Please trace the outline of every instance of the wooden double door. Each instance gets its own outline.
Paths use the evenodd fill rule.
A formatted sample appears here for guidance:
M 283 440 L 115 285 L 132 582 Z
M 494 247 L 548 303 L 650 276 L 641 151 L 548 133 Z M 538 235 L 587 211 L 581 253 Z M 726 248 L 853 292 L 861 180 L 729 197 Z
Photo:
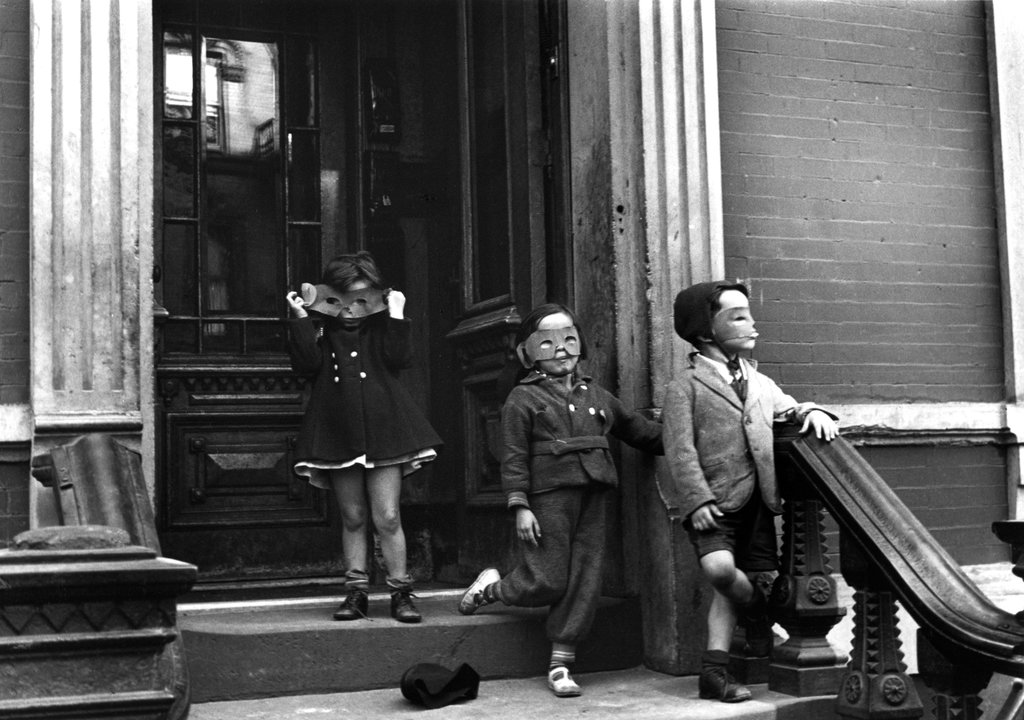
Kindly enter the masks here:
M 156 0 L 155 9 L 157 201 L 154 282 L 156 296 L 157 506 L 164 554 L 197 564 L 203 580 L 268 580 L 331 576 L 343 573 L 338 511 L 330 493 L 315 489 L 293 474 L 294 447 L 310 381 L 291 372 L 285 348 L 285 293 L 319 277 L 322 264 L 334 254 L 365 248 L 374 253 L 390 283 L 408 296 L 407 314 L 412 318 L 415 364 L 404 379 L 445 442 L 437 460 L 403 482 L 403 516 L 412 570 L 419 581 L 460 582 L 486 564 L 507 564 L 511 549 L 511 531 L 498 476 L 499 377 L 510 360 L 510 338 L 527 308 L 544 300 L 572 301 L 567 203 L 564 7 L 558 0 L 448 0 L 233 2 L 217 0 Z

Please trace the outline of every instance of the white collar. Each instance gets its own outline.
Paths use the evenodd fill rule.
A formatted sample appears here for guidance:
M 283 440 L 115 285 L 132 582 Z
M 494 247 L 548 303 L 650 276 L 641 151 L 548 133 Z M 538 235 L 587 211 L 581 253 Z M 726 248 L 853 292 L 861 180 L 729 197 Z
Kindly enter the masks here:
M 726 363 L 699 353 L 696 356 L 697 360 L 707 363 L 723 377 L 727 383 L 731 383 L 734 379 L 732 374 Z M 739 358 L 739 364 L 743 378 L 748 378 L 746 363 L 743 358 Z

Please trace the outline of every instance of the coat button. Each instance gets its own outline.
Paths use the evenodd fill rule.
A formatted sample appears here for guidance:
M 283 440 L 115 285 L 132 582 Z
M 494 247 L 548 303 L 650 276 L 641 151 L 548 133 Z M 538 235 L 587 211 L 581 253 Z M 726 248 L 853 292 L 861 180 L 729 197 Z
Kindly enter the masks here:
M 353 351 L 350 353 L 351 357 L 356 357 L 358 356 L 358 352 L 357 351 Z
M 576 409 L 574 404 L 569 404 L 569 408 L 570 412 L 575 412 L 575 408 Z
M 359 376 L 360 376 L 361 379 L 365 379 L 367 376 L 368 375 L 364 372 L 360 372 Z
M 596 415 L 596 411 L 595 408 L 591 407 L 590 409 L 589 407 L 589 414 L 594 415 Z
M 337 376 L 334 377 L 334 382 L 337 383 L 341 382 L 340 381 L 340 378 Z

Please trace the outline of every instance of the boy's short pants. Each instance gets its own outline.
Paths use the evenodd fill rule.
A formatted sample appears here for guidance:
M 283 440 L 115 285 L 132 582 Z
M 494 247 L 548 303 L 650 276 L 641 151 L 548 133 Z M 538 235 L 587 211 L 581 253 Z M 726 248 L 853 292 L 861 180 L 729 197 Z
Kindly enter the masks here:
M 746 572 L 774 571 L 778 569 L 778 546 L 774 516 L 764 503 L 756 488 L 749 501 L 737 511 L 727 512 L 717 520 L 719 528 L 706 531 L 696 531 L 688 518 L 683 524 L 699 558 L 714 551 L 727 550 L 733 553 L 736 567 Z

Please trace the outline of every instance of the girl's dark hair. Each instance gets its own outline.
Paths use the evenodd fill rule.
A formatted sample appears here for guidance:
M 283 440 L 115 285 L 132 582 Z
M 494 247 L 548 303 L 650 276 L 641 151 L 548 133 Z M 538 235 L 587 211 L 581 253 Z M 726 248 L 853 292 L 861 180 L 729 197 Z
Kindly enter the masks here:
M 584 333 L 574 312 L 564 305 L 557 303 L 547 303 L 533 308 L 522 321 L 517 330 L 514 341 L 513 356 L 501 373 L 497 381 L 499 396 L 503 402 L 512 389 L 529 373 L 529 369 L 523 367 L 515 353 L 515 347 L 524 342 L 531 334 L 537 330 L 540 323 L 545 317 L 555 314 L 564 314 L 570 317 L 577 331 L 580 345 L 580 360 L 585 359 L 587 355 L 587 345 Z
M 360 281 L 365 281 L 375 288 L 383 290 L 387 285 L 371 253 L 364 250 L 351 254 L 342 254 L 335 257 L 328 262 L 323 273 L 322 282 L 340 292 L 346 292 L 351 286 Z

